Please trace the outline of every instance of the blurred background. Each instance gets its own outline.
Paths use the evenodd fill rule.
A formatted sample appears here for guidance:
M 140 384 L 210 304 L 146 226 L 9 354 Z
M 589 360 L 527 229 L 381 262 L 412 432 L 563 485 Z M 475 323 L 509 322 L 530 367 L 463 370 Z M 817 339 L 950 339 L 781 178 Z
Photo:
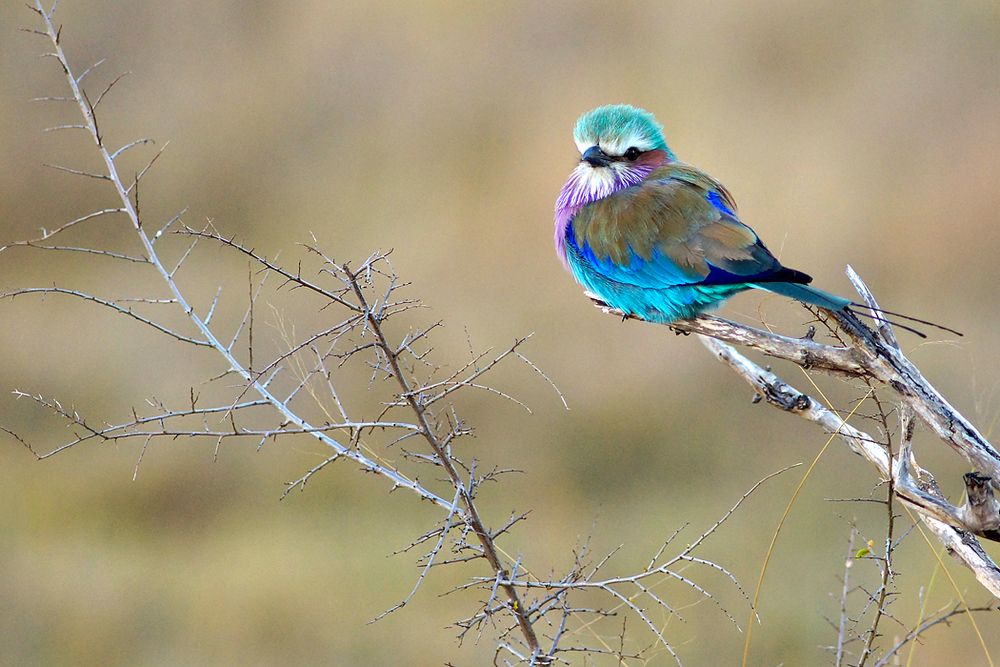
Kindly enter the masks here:
M 687 540 L 710 525 L 764 474 L 814 457 L 827 440 L 813 425 L 750 402 L 751 392 L 692 338 L 600 315 L 553 256 L 551 214 L 554 198 L 577 158 L 570 133 L 578 114 L 598 104 L 628 102 L 656 113 L 676 154 L 725 182 L 751 224 L 785 264 L 811 273 L 822 288 L 849 295 L 844 265 L 853 264 L 885 306 L 947 323 L 967 333 L 961 341 L 902 339 L 915 364 L 989 436 L 1000 415 L 1000 311 L 994 294 L 1000 281 L 1000 10 L 996 3 L 742 3 L 394 3 L 63 0 L 64 46 L 78 68 L 108 56 L 88 85 L 97 92 L 118 72 L 133 72 L 102 105 L 104 132 L 113 146 L 140 135 L 171 143 L 141 190 L 146 219 L 163 221 L 185 206 L 194 226 L 208 220 L 263 252 L 294 262 L 310 235 L 336 259 L 363 258 L 374 248 L 392 249 L 395 267 L 429 305 L 413 322 L 446 321 L 435 339 L 438 363 L 463 364 L 469 347 L 502 347 L 533 331 L 526 353 L 563 389 L 570 410 L 529 370 L 511 368 L 497 380 L 533 408 L 534 414 L 483 395 L 466 398 L 462 413 L 476 428 L 475 455 L 526 470 L 484 493 L 482 507 L 494 524 L 516 509 L 532 513 L 504 545 L 537 572 L 563 571 L 588 535 L 596 553 L 624 544 L 609 573 L 639 570 L 666 536 L 688 521 Z M 224 446 L 216 463 L 211 442 L 153 442 L 132 481 L 141 442 L 83 446 L 41 463 L 6 435 L 0 455 L 0 661 L 6 664 L 489 664 L 492 638 L 456 644 L 450 623 L 474 611 L 476 597 L 438 597 L 477 569 L 433 575 L 408 607 L 371 626 L 365 622 L 406 596 L 418 572 L 410 555 L 389 557 L 439 518 L 433 510 L 346 464 L 330 469 L 281 503 L 283 486 L 326 456 L 310 439 Z M 221 370 L 212 356 L 154 336 L 123 318 L 54 297 L 0 303 L 0 422 L 47 450 L 72 437 L 65 425 L 8 390 L 41 393 L 75 407 L 95 422 L 123 420 L 153 397 L 184 404 L 189 388 Z M 886 509 L 876 504 L 829 501 L 882 494 L 869 467 L 837 442 L 824 454 L 789 518 L 764 583 L 751 665 L 829 665 L 850 526 L 880 542 Z M 35 25 L 35 15 L 15 2 L 0 6 L 0 245 L 115 202 L 104 184 L 47 170 L 44 162 L 96 168 L 96 156 L 84 136 L 41 132 L 48 125 L 78 121 L 70 109 L 29 103 L 30 97 L 66 94 L 56 62 L 39 58 L 47 43 L 15 28 Z M 0 255 L 0 289 L 55 283 L 122 297 L 156 284 L 141 269 L 17 247 Z M 706 545 L 702 555 L 727 566 L 751 593 L 769 541 L 802 468 L 767 483 Z M 883 644 L 901 636 L 927 612 L 959 600 L 929 545 L 914 531 L 897 552 L 898 591 Z M 738 665 L 744 638 L 713 604 L 700 604 L 666 625 L 687 665 Z M 930 631 L 908 665 L 986 664 L 986 657 L 966 617 Z M 220 281 L 245 296 L 246 264 L 217 249 L 197 255 L 184 279 L 206 305 Z M 782 298 L 741 295 L 722 314 L 801 335 L 809 313 Z M 916 453 L 957 502 L 966 465 L 923 432 Z M 123 221 L 107 218 L 64 240 L 138 252 Z M 715 572 L 694 572 L 743 625 L 748 603 Z M 944 560 L 970 605 L 990 599 L 963 568 Z M 1000 621 L 994 612 L 976 617 L 994 661 L 1000 659 Z M 849 409 L 860 389 L 817 378 L 839 407 Z M 779 363 L 774 368 L 804 390 L 811 385 L 798 369 Z M 871 586 L 873 568 L 865 563 L 851 574 Z M 235 295 L 220 318 L 237 317 L 242 305 Z M 691 595 L 667 584 L 664 594 L 689 603 Z M 649 664 L 673 664 L 660 653 Z

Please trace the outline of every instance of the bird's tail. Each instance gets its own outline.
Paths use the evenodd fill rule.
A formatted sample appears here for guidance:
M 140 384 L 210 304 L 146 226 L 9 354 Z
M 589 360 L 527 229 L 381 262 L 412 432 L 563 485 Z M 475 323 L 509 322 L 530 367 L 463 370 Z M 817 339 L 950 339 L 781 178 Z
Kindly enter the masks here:
M 804 284 L 784 282 L 753 283 L 753 287 L 788 297 L 804 303 L 835 311 L 842 311 L 853 303 L 849 300 Z
M 785 296 L 801 302 L 834 311 L 849 311 L 861 316 L 877 320 L 884 320 L 895 326 L 913 333 L 925 339 L 927 335 L 917 329 L 885 316 L 897 318 L 936 328 L 960 336 L 964 334 L 948 327 L 926 320 L 887 310 L 879 309 L 843 298 L 804 284 L 785 282 L 754 283 L 752 287 Z

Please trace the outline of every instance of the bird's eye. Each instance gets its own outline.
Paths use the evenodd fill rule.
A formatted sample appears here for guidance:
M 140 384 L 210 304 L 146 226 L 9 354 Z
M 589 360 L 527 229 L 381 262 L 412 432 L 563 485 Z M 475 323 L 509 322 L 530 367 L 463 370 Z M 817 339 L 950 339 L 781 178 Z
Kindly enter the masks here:
M 637 147 L 630 147 L 625 151 L 624 156 L 627 159 L 631 161 L 635 160 L 639 156 L 641 152 Z

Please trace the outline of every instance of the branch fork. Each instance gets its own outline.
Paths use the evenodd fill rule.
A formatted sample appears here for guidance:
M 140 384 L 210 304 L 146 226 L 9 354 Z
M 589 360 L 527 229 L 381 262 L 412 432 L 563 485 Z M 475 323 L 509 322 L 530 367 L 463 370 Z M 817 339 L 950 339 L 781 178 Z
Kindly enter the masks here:
M 820 319 L 842 343 L 837 345 L 819 343 L 809 334 L 802 338 L 791 338 L 706 314 L 668 324 L 675 331 L 697 334 L 704 346 L 753 388 L 757 397 L 775 407 L 818 424 L 826 433 L 834 434 L 875 467 L 881 479 L 893 481 L 895 496 L 905 505 L 912 508 L 954 557 L 972 570 L 981 584 L 992 594 L 1000 599 L 1000 569 L 974 537 L 1000 541 L 1000 503 L 993 495 L 1000 479 L 1000 455 L 990 442 L 929 383 L 911 361 L 903 354 L 888 321 L 876 315 L 876 329 L 869 328 L 850 310 L 840 312 L 820 310 Z M 770 357 L 789 361 L 805 369 L 841 377 L 862 379 L 872 386 L 887 386 L 895 393 L 903 415 L 901 432 L 903 441 L 896 456 L 870 435 L 850 425 L 836 413 L 745 356 L 733 346 L 747 347 Z M 947 502 L 932 476 L 916 464 L 911 445 L 914 418 L 918 418 L 944 443 L 978 469 L 965 475 L 968 501 L 959 507 Z M 863 300 L 878 313 L 878 305 L 868 287 L 850 266 L 846 273 Z M 631 318 L 588 294 L 600 310 L 618 318 Z

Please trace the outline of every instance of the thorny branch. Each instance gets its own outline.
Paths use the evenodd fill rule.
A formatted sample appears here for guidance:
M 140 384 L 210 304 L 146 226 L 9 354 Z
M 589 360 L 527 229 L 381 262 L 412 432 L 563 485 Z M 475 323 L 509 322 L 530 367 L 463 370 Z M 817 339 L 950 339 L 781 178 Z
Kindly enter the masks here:
M 875 663 L 874 667 L 886 667 L 891 664 L 899 664 L 891 661 L 904 647 L 923 635 L 926 631 L 939 624 L 950 624 L 952 618 L 968 613 L 995 611 L 995 606 L 987 605 L 967 608 L 956 606 L 949 609 L 944 609 L 934 615 L 915 628 L 909 631 Z
M 81 87 L 82 80 L 91 70 L 75 76 L 62 48 L 59 31 L 53 23 L 52 15 L 54 10 L 46 10 L 39 0 L 35 0 L 34 10 L 43 21 L 45 34 L 52 43 L 53 51 L 45 55 L 55 58 L 61 66 L 75 102 L 84 120 L 81 128 L 91 136 L 101 157 L 106 171 L 100 178 L 111 182 L 122 206 L 113 212 L 126 216 L 139 242 L 148 263 L 153 266 L 164 282 L 173 300 L 184 312 L 202 338 L 184 340 L 211 347 L 220 355 L 228 367 L 228 372 L 233 372 L 247 382 L 250 388 L 283 416 L 287 423 L 305 431 L 336 452 L 337 456 L 353 460 L 365 469 L 389 478 L 396 488 L 405 488 L 446 509 L 451 506 L 448 501 L 424 488 L 392 469 L 343 444 L 302 418 L 236 359 L 231 349 L 222 343 L 214 332 L 188 301 L 175 279 L 180 263 L 171 270 L 167 269 L 156 250 L 140 218 L 138 209 L 130 194 L 134 187 L 125 188 L 115 158 L 105 146 L 98 125 L 96 111 Z M 90 297 L 93 301 L 121 310 L 113 302 Z M 157 154 L 139 173 L 144 174 L 161 153 Z M 72 223 L 56 228 L 63 231 Z M 86 221 L 87 215 L 73 222 Z M 46 239 L 54 234 L 42 235 Z

